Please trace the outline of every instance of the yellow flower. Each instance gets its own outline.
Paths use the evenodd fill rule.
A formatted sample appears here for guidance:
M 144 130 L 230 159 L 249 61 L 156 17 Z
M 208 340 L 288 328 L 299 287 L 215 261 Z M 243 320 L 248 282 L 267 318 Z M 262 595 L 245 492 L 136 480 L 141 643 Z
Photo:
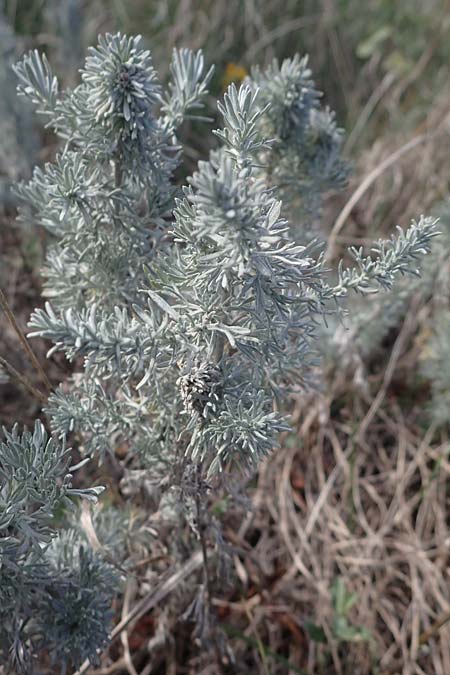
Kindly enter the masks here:
M 221 81 L 222 89 L 224 90 L 233 82 L 241 82 L 247 77 L 248 73 L 246 69 L 238 64 L 231 62 L 226 65 L 224 73 Z

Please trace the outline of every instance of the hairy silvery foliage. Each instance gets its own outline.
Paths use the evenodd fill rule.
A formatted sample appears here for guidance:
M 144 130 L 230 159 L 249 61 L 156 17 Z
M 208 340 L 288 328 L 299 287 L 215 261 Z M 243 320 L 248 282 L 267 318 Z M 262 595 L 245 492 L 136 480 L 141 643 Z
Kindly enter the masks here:
M 62 551 L 62 539 L 56 535 L 55 520 L 65 510 L 74 508 L 73 498 L 80 497 L 96 502 L 103 488 L 97 487 L 82 489 L 72 487 L 72 474 L 79 466 L 70 467 L 70 450 L 48 436 L 41 422 L 37 421 L 33 431 L 20 433 L 16 426 L 11 432 L 4 431 L 5 440 L 0 445 L 0 650 L 4 664 L 8 662 L 19 672 L 31 673 L 34 657 L 42 647 L 47 649 L 65 668 L 70 665 L 75 666 L 87 657 L 95 661 L 97 648 L 106 641 L 110 614 L 112 572 L 108 567 L 77 539 L 65 544 Z
M 138 38 L 106 35 L 89 53 L 77 88 L 61 92 L 45 58 L 34 51 L 16 66 L 21 93 L 29 98 L 62 140 L 62 150 L 53 163 L 35 170 L 32 180 L 18 189 L 26 205 L 20 215 L 45 227 L 53 238 L 46 262 L 46 293 L 51 301 L 32 315 L 31 334 L 50 339 L 80 370 L 51 396 L 46 409 L 55 435 L 62 438 L 76 432 L 83 452 L 109 454 L 120 448 L 128 467 L 122 484 L 132 493 L 132 473 L 146 470 L 146 490 L 160 521 L 185 520 L 197 536 L 202 534 L 208 488 L 228 474 L 247 475 L 276 447 L 280 431 L 289 428 L 285 415 L 290 391 L 307 386 L 318 356 L 318 325 L 350 291 L 365 293 L 391 287 L 395 276 L 415 270 L 415 258 L 426 251 L 435 232 L 434 222 L 424 218 L 396 239 L 380 243 L 373 258 L 354 250 L 355 270 L 341 267 L 334 285 L 308 230 L 312 211 L 317 210 L 322 192 L 341 183 L 346 171 L 339 157 L 340 135 L 328 113 L 320 110 L 306 63 L 297 58 L 272 67 L 238 89 L 232 84 L 219 106 L 224 125 L 215 133 L 222 145 L 200 164 L 182 191 L 177 188 L 173 175 L 182 158 L 177 133 L 184 118 L 196 116 L 205 96 L 208 79 L 201 54 L 183 50 L 174 52 L 171 83 L 164 92 L 158 83 L 149 52 L 140 48 Z M 278 195 L 286 196 L 290 212 L 296 203 L 305 214 L 305 236 L 293 236 Z M 288 93 L 289 106 L 281 104 L 283 93 Z M 215 537 L 212 520 L 207 534 Z
M 306 379 L 316 356 L 315 328 L 328 304 L 353 290 L 362 292 L 391 287 L 395 275 L 409 271 L 411 261 L 426 250 L 435 226 L 425 218 L 397 238 L 380 244 L 373 259 L 353 250 L 357 268 L 349 270 L 340 267 L 337 286 L 329 285 L 322 260 L 311 245 L 304 246 L 291 241 L 288 223 L 282 218 L 282 205 L 270 187 L 278 175 L 280 182 L 289 145 L 312 171 L 323 159 L 321 144 L 307 152 L 300 140 L 309 135 L 318 99 L 304 60 L 294 59 L 256 75 L 262 90 L 254 83 L 230 87 L 220 107 L 225 126 L 216 133 L 224 145 L 206 162 L 200 162 L 183 195 L 177 196 L 171 177 L 180 157 L 174 134 L 186 113 L 198 107 L 207 89 L 201 54 L 175 52 L 172 66 L 173 82 L 165 94 L 160 90 L 149 52 L 139 49 L 137 40 L 118 35 L 101 38 L 97 49 L 91 49 L 81 76 L 83 82 L 72 92 L 61 93 L 46 61 L 35 52 L 17 65 L 21 93 L 29 96 L 67 143 L 54 164 L 36 170 L 32 181 L 19 190 L 31 207 L 31 216 L 55 235 L 56 242 L 48 257 L 53 304 L 35 312 L 31 321 L 32 333 L 49 339 L 72 360 L 84 356 L 84 376 L 75 378 L 71 391 L 60 391 L 51 397 L 49 409 L 55 433 L 80 432 L 89 448 L 106 451 L 119 442 L 128 444 L 132 456 L 141 455 L 152 465 L 156 482 L 161 481 L 172 466 L 172 476 L 179 480 L 190 461 L 201 466 L 201 476 L 209 477 L 231 465 L 252 469 L 276 444 L 277 435 L 286 426 L 278 406 L 291 388 Z M 277 103 L 282 86 L 289 88 L 290 109 Z
M 261 158 L 266 166 L 265 171 L 271 185 L 275 186 L 279 195 L 288 211 L 292 234 L 304 244 L 318 234 L 318 219 L 324 193 L 341 188 L 345 185 L 349 171 L 348 165 L 342 158 L 343 131 L 337 126 L 334 113 L 320 104 L 321 94 L 315 86 L 307 57 L 296 57 L 284 60 L 281 65 L 275 60 L 265 71 L 255 68 L 249 83 L 253 90 L 260 90 L 260 105 L 266 109 L 258 124 L 262 136 L 273 141 Z
M 21 84 L 19 90 L 33 101 L 47 121 L 67 143 L 54 164 L 35 171 L 32 181 L 18 191 L 32 208 L 22 216 L 42 223 L 57 240 L 56 247 L 50 250 L 47 260 L 47 292 L 58 304 L 80 310 L 99 302 L 104 309 L 125 306 L 137 300 L 139 289 L 144 282 L 143 265 L 151 260 L 156 245 L 167 229 L 165 219 L 170 215 L 175 191 L 171 179 L 180 159 L 175 133 L 183 117 L 198 106 L 205 93 L 208 74 L 204 76 L 202 55 L 183 50 L 175 53 L 172 66 L 173 80 L 168 92 L 161 92 L 149 52 L 138 48 L 138 40 L 117 36 L 101 38 L 98 49 L 91 49 L 82 73 L 82 83 L 72 91 L 59 93 L 57 80 L 51 73 L 48 62 L 35 52 L 24 58 L 16 68 Z
M 440 237 L 430 248 L 430 253 L 422 263 L 420 277 L 417 268 L 414 275 L 414 259 L 404 260 L 404 270 L 410 272 L 395 283 L 385 283 L 386 273 L 382 275 L 386 293 L 380 294 L 366 294 L 361 298 L 352 298 L 351 309 L 342 323 L 335 316 L 330 317 L 323 336 L 322 349 L 329 363 L 339 370 L 346 369 L 353 374 L 360 385 L 367 387 L 366 366 L 379 353 L 384 339 L 402 323 L 414 297 L 427 302 L 433 317 L 432 323 L 434 336 L 422 355 L 423 363 L 423 372 L 432 382 L 432 391 L 436 393 L 429 408 L 432 417 L 441 423 L 448 418 L 448 410 L 443 402 L 447 396 L 436 392 L 445 390 L 445 367 L 437 365 L 442 357 L 442 364 L 446 358 L 438 346 L 444 344 L 445 309 L 448 304 L 448 288 L 449 276 L 448 253 L 450 249 L 450 232 L 447 206 L 436 210 L 435 223 L 439 223 Z M 416 256 L 421 255 L 420 232 L 427 229 L 434 220 L 422 218 L 416 226 L 413 222 L 411 232 L 419 248 L 411 241 L 407 242 L 402 233 L 395 245 L 405 246 L 409 256 L 410 250 L 416 248 Z M 395 251 L 390 244 L 392 260 L 404 259 L 399 250 Z M 384 257 L 389 265 L 389 250 L 384 250 Z M 360 251 L 352 250 L 357 259 L 361 259 Z M 434 369 L 439 372 L 438 378 L 432 375 Z

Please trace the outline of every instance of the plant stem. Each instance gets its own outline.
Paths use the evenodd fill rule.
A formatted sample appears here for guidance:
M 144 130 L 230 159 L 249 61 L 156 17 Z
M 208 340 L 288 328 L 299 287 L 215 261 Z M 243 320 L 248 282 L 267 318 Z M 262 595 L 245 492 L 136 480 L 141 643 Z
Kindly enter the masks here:
M 120 188 L 122 184 L 122 168 L 121 163 L 119 160 L 115 160 L 114 163 L 114 183 L 116 188 Z
M 450 612 L 447 612 L 439 617 L 428 630 L 424 631 L 419 637 L 419 645 L 422 646 L 428 642 L 430 638 L 437 634 L 440 629 L 447 623 L 450 621 Z
M 18 324 L 14 315 L 8 303 L 5 295 L 0 288 L 0 305 L 5 313 L 11 325 L 19 338 L 20 341 L 30 360 L 36 369 L 40 376 L 49 393 L 52 391 L 52 386 L 47 376 L 35 354 L 29 344 L 27 338 Z
M 47 400 L 45 396 L 29 382 L 27 378 L 17 371 L 10 363 L 0 356 L 0 364 L 6 369 L 13 379 L 17 380 L 21 384 L 41 403 L 46 403 Z
M 197 487 L 195 499 L 196 509 L 197 526 L 199 533 L 202 554 L 203 572 L 208 614 L 211 616 L 212 612 L 212 603 L 211 580 L 208 561 L 207 545 L 202 511 L 201 494 L 201 462 L 197 466 Z M 223 673 L 223 663 L 218 645 L 214 635 L 212 638 L 213 641 L 216 659 L 219 673 Z
M 201 546 L 203 561 L 204 579 L 206 592 L 209 606 L 211 602 L 211 586 L 208 562 L 206 538 L 205 539 L 201 499 L 201 464 L 197 464 L 197 487 L 195 499 L 196 507 L 197 528 L 198 528 Z

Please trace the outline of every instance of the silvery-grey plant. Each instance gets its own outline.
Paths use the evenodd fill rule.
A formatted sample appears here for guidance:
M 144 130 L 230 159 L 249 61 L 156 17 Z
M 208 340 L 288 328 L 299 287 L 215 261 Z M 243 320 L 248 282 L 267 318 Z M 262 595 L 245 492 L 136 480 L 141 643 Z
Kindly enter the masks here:
M 215 486 L 229 487 L 225 476 L 248 474 L 277 446 L 279 433 L 288 428 L 289 393 L 308 386 L 318 358 L 318 325 L 350 291 L 365 293 L 391 287 L 397 274 L 415 271 L 415 258 L 426 252 L 436 231 L 433 220 L 423 218 L 393 240 L 379 243 L 374 259 L 354 249 L 355 269 L 340 268 L 334 283 L 308 228 L 318 219 L 322 192 L 342 184 L 348 170 L 339 155 L 341 136 L 329 111 L 322 109 L 305 61 L 295 58 L 255 74 L 238 89 L 231 84 L 219 106 L 223 127 L 215 132 L 221 143 L 198 167 L 182 191 L 176 184 L 175 173 L 183 158 L 179 137 L 183 119 L 199 117 L 211 72 L 205 72 L 202 54 L 182 49 L 174 52 L 171 68 L 172 80 L 165 91 L 159 85 L 149 52 L 140 47 L 139 40 L 118 34 L 101 37 L 97 48 L 90 48 L 77 88 L 61 92 L 45 58 L 33 51 L 16 66 L 20 93 L 33 101 L 44 120 L 61 138 L 62 148 L 55 161 L 35 170 L 31 181 L 17 188 L 23 203 L 21 218 L 44 226 L 52 237 L 44 270 L 45 294 L 50 301 L 30 317 L 31 335 L 48 339 L 74 363 L 77 373 L 50 396 L 46 410 L 54 436 L 61 441 L 75 435 L 82 453 L 113 457 L 117 448 L 125 449 L 124 489 L 135 472 L 145 470 L 156 511 L 182 514 L 203 546 L 205 578 L 202 591 L 193 605 L 205 645 L 210 640 L 208 607 L 209 583 L 206 539 L 216 528 L 207 508 L 207 493 Z M 285 218 L 299 210 L 293 231 Z M 91 631 L 90 636 L 102 646 L 104 634 Z M 80 650 L 77 655 L 93 658 L 92 650 Z M 54 652 L 64 661 L 63 648 Z
M 88 658 L 95 661 L 97 648 L 107 641 L 108 627 L 111 617 L 111 585 L 114 581 L 114 571 L 78 539 L 70 541 L 70 545 L 56 547 L 52 542 L 55 532 L 54 522 L 60 509 L 74 508 L 73 499 L 81 497 L 95 502 L 103 489 L 99 487 L 80 489 L 72 488 L 72 473 L 81 466 L 70 466 L 70 450 L 47 434 L 41 422 L 37 420 L 33 432 L 20 432 L 16 426 L 11 432 L 4 431 L 5 440 L 0 445 L 0 649 L 3 663 L 8 662 L 18 672 L 32 672 L 34 656 L 43 648 L 49 649 L 52 661 L 63 663 L 62 673 L 67 666 Z
M 400 326 L 413 302 L 418 302 L 420 306 L 427 305 L 430 317 L 427 321 L 430 326 L 425 328 L 420 340 L 423 344 L 420 360 L 421 367 L 416 374 L 423 376 L 430 382 L 432 396 L 430 402 L 426 407 L 431 419 L 439 425 L 447 424 L 449 419 L 449 405 L 450 379 L 447 373 L 446 345 L 448 333 L 448 288 L 449 272 L 448 257 L 450 248 L 449 203 L 443 203 L 435 209 L 435 222 L 439 222 L 440 236 L 431 246 L 429 254 L 421 265 L 420 276 L 417 269 L 415 275 L 410 274 L 414 271 L 412 260 L 409 269 L 410 273 L 394 284 L 387 285 L 385 293 L 359 297 L 351 299 L 351 312 L 347 312 L 345 322 L 339 321 L 338 316 L 330 317 L 324 330 L 321 348 L 327 362 L 338 373 L 353 376 L 356 384 L 364 389 L 368 386 L 367 373 L 371 363 L 382 354 L 384 340 Z

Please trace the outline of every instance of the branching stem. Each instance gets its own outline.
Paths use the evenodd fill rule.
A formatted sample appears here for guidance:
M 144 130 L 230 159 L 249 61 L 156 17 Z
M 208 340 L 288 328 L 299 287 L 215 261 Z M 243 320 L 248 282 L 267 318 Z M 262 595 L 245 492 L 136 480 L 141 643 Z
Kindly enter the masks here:
M 52 391 L 52 386 L 47 376 L 35 354 L 29 344 L 27 338 L 18 324 L 16 319 L 2 290 L 0 288 L 0 305 L 5 313 L 10 323 L 17 335 L 27 355 L 39 374 L 49 393 Z
M 45 396 L 29 382 L 29 380 L 13 367 L 7 360 L 0 356 L 0 365 L 4 367 L 13 379 L 23 386 L 41 403 L 45 404 L 47 400 Z
M 207 543 L 205 535 L 205 524 L 203 516 L 202 501 L 201 477 L 202 466 L 200 462 L 197 466 L 197 486 L 195 499 L 196 509 L 197 529 L 198 529 L 201 546 L 204 582 L 207 606 L 207 611 L 210 617 L 213 611 L 211 579 L 209 565 L 207 547 Z M 219 648 L 216 640 L 213 634 L 213 641 L 217 665 L 219 673 L 223 673 L 223 664 Z

